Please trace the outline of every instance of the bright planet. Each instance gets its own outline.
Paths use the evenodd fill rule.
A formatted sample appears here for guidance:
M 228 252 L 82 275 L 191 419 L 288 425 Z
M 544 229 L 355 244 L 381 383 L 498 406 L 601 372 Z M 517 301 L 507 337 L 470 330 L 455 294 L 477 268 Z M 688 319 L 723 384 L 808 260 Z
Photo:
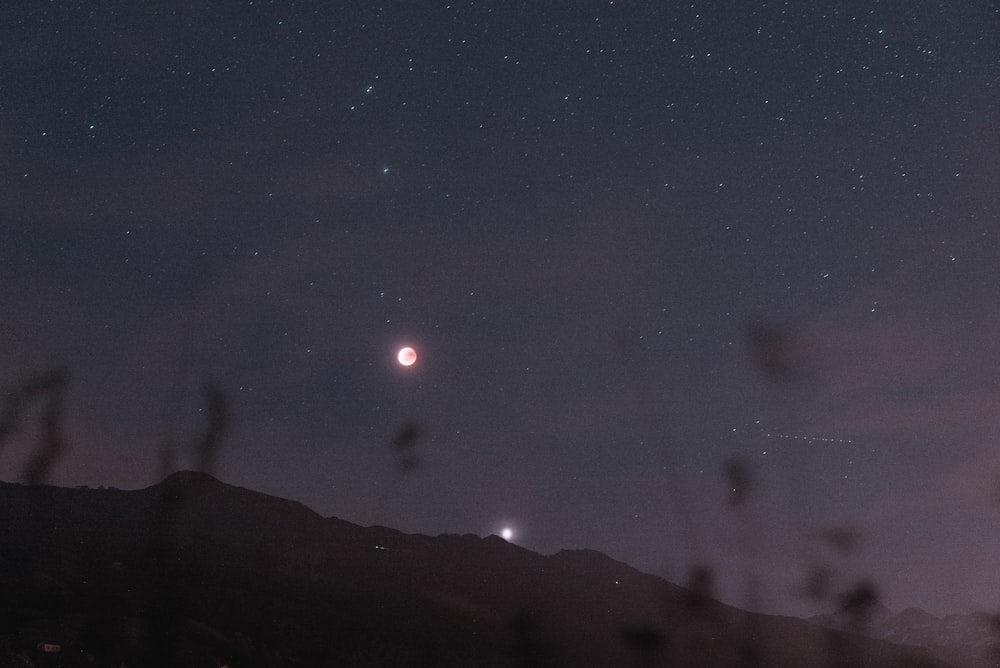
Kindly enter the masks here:
M 411 347 L 403 347 L 398 352 L 397 359 L 400 364 L 408 367 L 413 365 L 417 360 L 417 352 Z

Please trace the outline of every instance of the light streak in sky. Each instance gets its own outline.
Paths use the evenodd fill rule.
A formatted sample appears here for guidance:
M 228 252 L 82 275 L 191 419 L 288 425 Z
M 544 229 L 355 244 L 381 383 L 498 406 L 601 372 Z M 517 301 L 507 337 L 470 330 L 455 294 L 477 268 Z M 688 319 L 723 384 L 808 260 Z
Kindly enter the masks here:
M 768 438 L 772 438 L 792 440 L 807 442 L 817 442 L 834 443 L 851 444 L 855 442 L 851 439 L 832 437 L 827 437 L 803 435 L 797 435 L 773 433 L 769 433 L 765 432 L 763 435 Z

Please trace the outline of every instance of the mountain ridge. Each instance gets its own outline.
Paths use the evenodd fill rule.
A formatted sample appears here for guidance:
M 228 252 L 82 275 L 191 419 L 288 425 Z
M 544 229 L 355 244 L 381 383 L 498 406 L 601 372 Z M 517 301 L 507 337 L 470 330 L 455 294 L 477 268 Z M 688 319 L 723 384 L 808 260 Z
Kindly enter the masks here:
M 0 529 L 7 538 L 0 556 L 1 610 L 35 610 L 33 618 L 12 624 L 19 631 L 4 640 L 11 647 L 44 625 L 78 653 L 88 654 L 99 666 L 122 660 L 152 665 L 258 666 L 410 665 L 459 666 L 626 666 L 630 665 L 777 666 L 823 665 L 822 661 L 876 661 L 871 665 L 944 667 L 926 652 L 824 629 L 801 620 L 746 613 L 636 569 L 594 550 L 566 550 L 543 556 L 494 536 L 406 534 L 387 527 L 364 527 L 336 518 L 324 518 L 300 503 L 229 485 L 204 474 L 183 472 L 141 491 L 74 489 L 0 484 Z
M 954 613 L 939 617 L 919 608 L 910 607 L 894 613 L 882 605 L 873 616 L 864 631 L 867 636 L 906 645 L 924 647 L 943 660 L 967 668 L 978 668 L 995 667 L 1000 659 L 1000 646 L 997 641 L 1000 628 L 1000 617 L 983 612 L 976 612 L 961 614 Z M 810 621 L 829 628 L 842 628 L 843 620 L 836 614 L 811 616 Z

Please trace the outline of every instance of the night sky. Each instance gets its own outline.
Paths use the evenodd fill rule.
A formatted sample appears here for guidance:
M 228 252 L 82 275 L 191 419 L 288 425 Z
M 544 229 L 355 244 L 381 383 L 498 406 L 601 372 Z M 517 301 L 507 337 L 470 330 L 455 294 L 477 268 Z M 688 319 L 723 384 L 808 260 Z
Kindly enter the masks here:
M 438 2 L 4 3 L 0 21 L 0 387 L 5 394 L 63 364 L 69 372 L 57 421 L 65 447 L 43 474 L 48 483 L 133 488 L 154 484 L 169 468 L 207 467 L 224 481 L 301 501 L 325 516 L 431 534 L 513 532 L 513 542 L 543 552 L 588 547 L 680 583 L 694 563 L 714 569 L 718 595 L 736 605 L 799 614 L 829 609 L 836 595 L 867 576 L 894 610 L 915 604 L 937 614 L 1000 607 L 1000 10 L 989 2 Z M 44 439 L 48 392 L 24 402 L 19 430 L 1 443 L 0 479 L 25 480 L 35 442 Z M 229 418 L 224 443 L 204 459 L 199 443 L 214 414 L 204 383 L 216 388 Z M 811 600 L 805 590 L 821 567 L 831 574 L 827 592 Z M 411 368 L 398 365 L 395 351 L 408 343 L 420 357 Z

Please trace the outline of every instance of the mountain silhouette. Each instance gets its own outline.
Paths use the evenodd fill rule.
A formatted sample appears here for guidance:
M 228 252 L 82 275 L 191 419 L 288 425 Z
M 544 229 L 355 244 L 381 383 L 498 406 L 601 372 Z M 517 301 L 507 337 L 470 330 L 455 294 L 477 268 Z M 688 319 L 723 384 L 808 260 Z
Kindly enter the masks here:
M 142 491 L 0 484 L 0 665 L 256 667 L 309 666 L 610 666 L 777 667 L 829 666 L 946 667 L 926 651 L 824 628 L 799 619 L 745 613 L 590 550 L 566 550 L 546 557 L 489 535 L 410 535 L 385 527 L 363 527 L 335 518 L 323 518 L 301 504 L 222 483 L 206 474 L 182 472 Z
M 1000 665 L 1000 645 L 998 641 L 998 617 L 984 612 L 975 612 L 960 614 L 951 614 L 939 617 L 918 608 L 908 608 L 895 613 L 880 605 L 864 631 L 865 635 L 898 643 L 926 648 L 940 658 L 962 668 L 985 668 Z M 809 621 L 829 628 L 842 628 L 844 621 L 837 613 L 810 617 Z

